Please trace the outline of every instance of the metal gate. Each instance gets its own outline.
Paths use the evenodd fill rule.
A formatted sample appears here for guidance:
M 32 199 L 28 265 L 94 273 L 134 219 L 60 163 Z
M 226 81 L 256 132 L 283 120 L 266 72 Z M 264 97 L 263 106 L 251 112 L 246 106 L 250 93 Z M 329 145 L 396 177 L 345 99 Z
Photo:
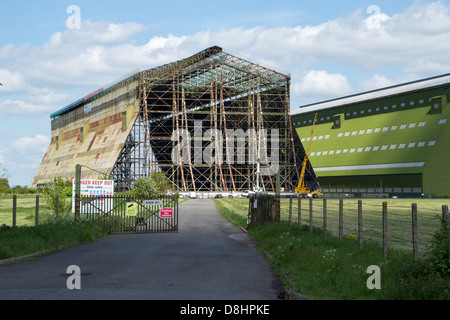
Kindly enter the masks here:
M 178 232 L 178 199 L 174 196 L 161 196 L 156 199 L 146 199 L 129 196 L 107 196 L 103 197 L 80 197 L 80 218 L 99 222 L 110 230 L 111 233 L 139 233 L 162 232 Z

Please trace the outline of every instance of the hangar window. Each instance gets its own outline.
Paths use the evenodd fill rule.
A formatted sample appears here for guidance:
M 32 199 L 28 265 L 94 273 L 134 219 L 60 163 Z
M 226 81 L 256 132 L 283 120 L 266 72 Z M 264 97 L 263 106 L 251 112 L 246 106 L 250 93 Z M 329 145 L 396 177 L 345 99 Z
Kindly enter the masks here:
M 410 101 L 410 106 L 412 106 L 416 103 L 414 101 Z
M 329 151 L 329 155 L 334 155 L 335 151 L 334 150 L 330 150 L 332 151 Z
M 418 126 L 419 127 L 424 127 L 426 123 L 427 122 L 420 122 Z
M 365 150 L 365 152 L 367 152 L 371 151 L 371 147 L 366 147 Z
M 418 147 L 423 147 L 425 144 L 425 142 L 419 142 L 418 145 Z
M 400 127 L 400 131 L 401 130 L 405 129 L 407 125 L 406 124 L 402 124 Z
M 320 156 L 321 155 L 321 151 L 320 151 L 316 153 L 316 156 Z
M 302 137 L 301 142 L 305 142 L 306 138 L 303 138 Z
M 323 135 L 322 135 L 320 136 L 319 136 L 318 140 L 323 140 Z
M 376 109 L 376 112 L 380 111 L 380 108 L 378 106 Z
M 396 149 L 397 145 L 396 144 L 392 144 L 390 147 L 390 150 L 392 150 Z
M 373 151 L 378 151 L 379 150 L 379 146 L 374 146 L 373 149 Z
M 423 104 L 424 103 L 424 99 L 420 99 L 419 102 L 419 104 Z
M 368 109 L 368 113 L 371 113 L 372 111 L 372 109 Z
M 355 115 L 356 117 L 357 113 L 356 111 L 352 113 L 354 114 L 352 115 Z
M 447 119 L 442 119 L 439 121 L 439 125 L 444 124 L 446 123 Z
M 409 126 L 409 128 L 414 128 L 416 125 L 416 123 L 411 123 Z
M 391 106 L 393 107 L 391 108 L 396 109 L 396 104 L 395 104 Z
M 383 145 L 381 148 L 381 150 L 387 150 L 388 146 L 387 145 Z
M 376 128 L 374 132 L 376 133 L 380 132 L 381 128 Z
M 371 134 L 373 130 L 374 129 L 367 129 L 366 132 L 366 134 Z
M 392 132 L 393 131 L 397 130 L 398 126 L 395 125 L 391 127 Z
M 385 105 L 384 110 L 388 110 L 388 106 L 386 106 Z
M 343 152 L 344 154 L 348 153 L 348 149 L 344 149 Z
M 385 132 L 389 130 L 389 127 L 384 127 L 382 131 Z
M 415 143 L 413 142 L 408 144 L 408 148 L 413 148 L 415 145 Z
M 353 131 L 351 135 L 353 136 L 357 135 L 358 131 Z
M 310 157 L 311 157 L 315 156 L 315 152 L 311 152 Z
M 437 141 L 429 141 L 428 146 L 434 146 L 436 142 Z
M 399 145 L 399 149 L 404 149 L 406 145 L 406 144 L 403 143 Z
M 326 135 L 325 136 L 324 138 L 326 139 L 329 139 L 330 135 L 328 134 Z
M 317 136 L 314 136 L 312 140 L 315 141 L 317 140 Z
M 401 105 L 401 107 L 405 107 L 405 103 L 401 103 L 400 107 Z
M 328 153 L 328 151 L 323 151 L 322 155 L 326 156 Z
M 356 150 L 356 148 L 352 148 L 351 150 L 350 148 L 350 153 L 354 153 Z
M 339 133 L 337 137 L 339 138 L 343 136 L 343 135 L 342 131 L 341 133 Z
M 361 109 L 360 114 L 364 114 L 364 110 L 362 110 Z
M 359 135 L 363 135 L 365 132 L 365 130 L 360 130 L 359 133 Z
M 341 152 L 341 150 L 337 150 L 336 153 L 336 154 L 340 154 Z
M 347 137 L 350 135 L 350 132 L 345 132 L 344 136 Z
M 358 148 L 357 152 L 362 152 L 363 150 L 363 148 Z

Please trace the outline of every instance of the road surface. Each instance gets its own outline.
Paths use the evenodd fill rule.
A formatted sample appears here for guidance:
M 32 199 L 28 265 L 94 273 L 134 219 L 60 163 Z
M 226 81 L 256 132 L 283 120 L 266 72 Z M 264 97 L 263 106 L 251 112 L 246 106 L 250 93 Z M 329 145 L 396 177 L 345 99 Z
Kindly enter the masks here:
M 202 199 L 193 199 L 179 205 L 179 233 L 128 234 L 110 235 L 92 243 L 84 244 L 26 261 L 0 266 L 0 299 L 77 300 L 75 299 L 167 300 L 276 300 L 282 289 L 280 282 L 264 259 L 256 250 L 253 243 L 246 233 L 229 223 L 218 213 L 212 200 Z M 67 274 L 68 266 L 78 266 L 80 273 L 78 277 L 76 273 Z

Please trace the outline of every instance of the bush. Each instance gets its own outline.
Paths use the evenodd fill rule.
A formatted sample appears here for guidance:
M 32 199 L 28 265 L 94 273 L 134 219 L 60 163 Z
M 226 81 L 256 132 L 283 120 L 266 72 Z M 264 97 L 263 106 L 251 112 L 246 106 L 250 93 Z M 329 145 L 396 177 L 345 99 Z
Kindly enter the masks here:
M 59 200 L 58 207 L 58 212 L 61 214 L 69 210 L 71 205 L 69 198 L 67 196 L 67 183 L 63 181 L 61 177 L 56 177 L 53 182 L 47 183 L 42 189 L 42 195 L 44 203 L 50 208 L 51 212 L 55 213 L 57 208 L 56 201 L 57 197 L 59 197 L 58 202 Z
M 427 253 L 426 263 L 426 273 L 433 275 L 437 274 L 445 277 L 450 277 L 450 267 L 449 244 L 449 233 L 450 231 L 447 226 L 447 221 L 442 217 L 440 217 L 441 222 L 439 230 L 434 234 L 429 246 Z

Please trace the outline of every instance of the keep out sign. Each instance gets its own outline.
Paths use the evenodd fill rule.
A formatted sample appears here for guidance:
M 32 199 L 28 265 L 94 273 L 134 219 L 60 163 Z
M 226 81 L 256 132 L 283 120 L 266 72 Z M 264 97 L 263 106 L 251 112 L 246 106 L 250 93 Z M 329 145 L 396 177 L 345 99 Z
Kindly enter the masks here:
M 161 208 L 160 211 L 160 218 L 172 218 L 173 216 L 173 208 Z

